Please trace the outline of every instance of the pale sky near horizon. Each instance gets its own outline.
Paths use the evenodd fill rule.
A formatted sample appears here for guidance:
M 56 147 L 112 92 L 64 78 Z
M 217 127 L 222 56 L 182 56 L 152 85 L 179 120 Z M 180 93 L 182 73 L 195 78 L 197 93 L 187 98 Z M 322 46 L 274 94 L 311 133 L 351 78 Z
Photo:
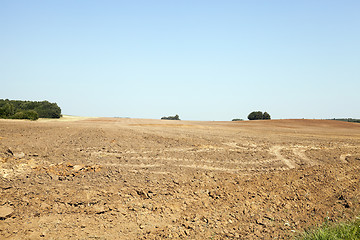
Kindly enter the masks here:
M 62 109 L 63 114 L 86 116 L 153 118 L 178 114 L 185 120 L 230 120 L 234 118 L 245 118 L 252 110 L 268 111 L 274 119 L 285 118 L 360 118 L 360 1 L 307 0 L 289 1 L 268 0 L 250 1 L 218 1 L 208 0 L 160 1 L 156 0 L 138 1 L 120 1 L 61 0 L 48 1 L 2 0 L 0 6 L 0 98 L 5 99 L 31 100 L 56 102 Z

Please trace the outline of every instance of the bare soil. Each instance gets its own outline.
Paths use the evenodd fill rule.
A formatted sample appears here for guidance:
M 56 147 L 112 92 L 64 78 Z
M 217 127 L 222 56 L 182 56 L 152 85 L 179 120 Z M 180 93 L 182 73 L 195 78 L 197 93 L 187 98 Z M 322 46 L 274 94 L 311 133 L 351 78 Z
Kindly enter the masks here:
M 74 118 L 66 120 L 42 120 L 34 122 L 18 120 L 0 120 L 0 239 L 290 239 L 307 227 L 321 224 L 324 220 L 335 221 L 352 218 L 360 213 L 360 124 L 321 120 L 286 120 L 227 122 L 206 122 L 105 118 Z

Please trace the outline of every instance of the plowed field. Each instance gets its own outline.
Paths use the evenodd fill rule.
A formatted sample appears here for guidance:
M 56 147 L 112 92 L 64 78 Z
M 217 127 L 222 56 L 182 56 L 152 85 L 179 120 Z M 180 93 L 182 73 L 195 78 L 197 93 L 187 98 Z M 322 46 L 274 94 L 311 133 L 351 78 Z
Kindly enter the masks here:
M 289 239 L 307 227 L 320 224 L 325 220 L 334 221 L 351 218 L 360 214 L 360 124 L 321 120 L 285 120 L 226 122 L 211 122 L 102 118 L 70 118 L 66 120 L 41 120 L 34 122 L 18 120 L 0 120 L 0 239 Z

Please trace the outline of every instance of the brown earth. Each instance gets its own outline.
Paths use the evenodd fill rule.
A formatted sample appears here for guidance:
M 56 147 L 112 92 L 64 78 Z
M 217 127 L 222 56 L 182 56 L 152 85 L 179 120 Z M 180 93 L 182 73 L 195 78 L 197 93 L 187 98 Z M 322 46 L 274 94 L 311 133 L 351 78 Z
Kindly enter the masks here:
M 0 239 L 289 239 L 309 226 L 320 225 L 324 220 L 335 221 L 356 217 L 360 211 L 360 124 L 321 120 L 286 120 L 227 122 L 202 122 L 105 118 L 95 118 L 81 119 L 73 118 L 67 121 L 58 120 L 44 121 L 0 120 Z

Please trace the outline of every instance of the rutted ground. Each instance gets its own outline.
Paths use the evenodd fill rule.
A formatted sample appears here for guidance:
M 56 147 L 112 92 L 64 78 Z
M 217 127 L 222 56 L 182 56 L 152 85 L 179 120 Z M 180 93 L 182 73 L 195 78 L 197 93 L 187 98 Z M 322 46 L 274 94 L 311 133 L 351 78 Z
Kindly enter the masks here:
M 255 239 L 287 239 L 308 226 L 321 223 L 325 218 L 336 220 L 355 216 L 360 211 L 360 124 L 313 120 L 290 120 L 243 122 L 200 122 L 97 118 L 68 121 L 42 121 L 36 122 L 0 120 L 0 238 L 19 239 L 142 239 L 182 238 L 191 239 L 222 239 L 226 238 Z

